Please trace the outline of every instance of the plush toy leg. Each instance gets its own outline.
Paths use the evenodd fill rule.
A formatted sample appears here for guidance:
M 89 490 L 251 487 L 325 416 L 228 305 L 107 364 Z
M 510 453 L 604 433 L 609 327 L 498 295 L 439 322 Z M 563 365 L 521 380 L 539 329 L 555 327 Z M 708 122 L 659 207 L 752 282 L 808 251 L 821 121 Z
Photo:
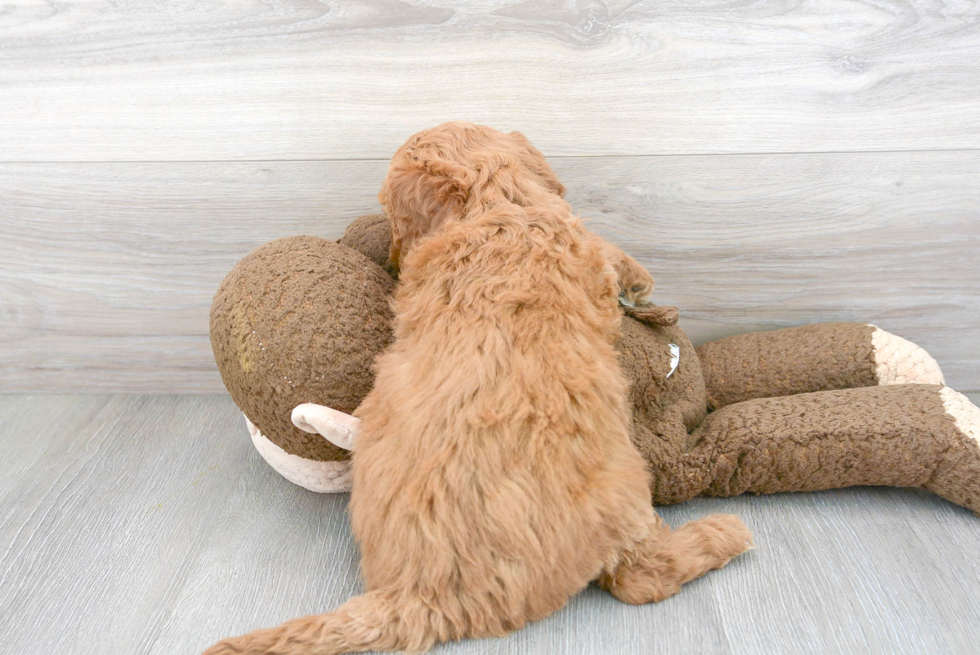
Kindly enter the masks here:
M 765 332 L 749 333 L 703 344 L 697 350 L 702 367 L 710 408 L 717 408 L 755 398 L 786 396 L 809 392 L 891 384 L 943 384 L 943 378 L 937 363 L 925 350 L 902 338 L 870 325 L 858 323 L 825 323 Z
M 684 449 L 675 457 L 652 462 L 654 504 L 678 502 L 700 495 L 731 496 L 747 492 L 761 493 L 820 490 L 856 485 L 882 485 L 926 488 L 953 502 L 980 514 L 980 410 L 963 395 L 938 385 L 894 385 L 810 393 L 786 397 L 756 399 L 730 405 L 709 415 L 691 435 Z

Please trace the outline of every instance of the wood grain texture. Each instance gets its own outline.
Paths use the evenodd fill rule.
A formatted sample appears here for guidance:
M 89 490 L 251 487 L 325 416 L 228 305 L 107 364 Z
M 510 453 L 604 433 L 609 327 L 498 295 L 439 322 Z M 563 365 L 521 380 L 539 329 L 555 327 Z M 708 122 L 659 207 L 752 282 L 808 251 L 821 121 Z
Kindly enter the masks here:
M 49 441 L 36 460 L 15 465 L 15 477 L 4 476 L 2 485 L 4 520 L 0 529 L 0 630 L 3 653 L 145 653 L 198 555 L 201 542 L 215 528 L 229 491 L 244 471 L 245 458 L 230 456 L 235 450 L 242 455 L 241 418 L 228 404 L 211 398 L 137 397 L 50 399 L 45 403 L 0 395 L 0 405 L 15 404 L 2 428 L 21 424 L 19 435 L 3 431 L 4 444 L 15 439 Z M 76 404 L 75 420 L 63 425 L 48 422 L 49 412 L 68 402 Z
M 980 390 L 980 288 L 975 284 L 980 266 L 980 152 L 939 152 L 753 156 L 555 158 L 555 166 L 569 189 L 568 200 L 599 233 L 638 257 L 658 279 L 656 301 L 681 307 L 683 325 L 695 342 L 752 330 L 837 320 L 869 321 L 921 344 L 937 357 L 951 386 L 964 391 Z M 224 275 L 251 249 L 274 238 L 305 233 L 335 239 L 356 215 L 380 211 L 375 197 L 386 169 L 385 161 L 360 162 L 0 164 L 0 318 L 0 389 L 9 391 L 220 392 L 222 388 L 209 347 L 207 319 L 211 298 Z
M 465 119 L 522 131 L 551 156 L 980 148 L 980 7 L 974 1 L 858 0 L 747 3 L 736 0 L 713 2 L 585 2 L 339 0 L 335 2 L 267 2 L 203 3 L 187 0 L 163 3 L 97 0 L 77 4 L 22 0 L 0 13 L 0 159 L 7 161 L 281 160 L 385 158 L 414 131 L 450 119 Z
M 285 481 L 260 459 L 250 443 L 240 414 L 227 396 L 0 396 L 0 431 L 7 449 L 16 441 L 39 444 L 32 453 L 0 460 L 0 636 L 0 652 L 22 655 L 195 654 L 218 638 L 307 613 L 328 611 L 363 589 L 356 573 L 359 558 L 346 515 L 347 495 L 315 495 Z M 980 569 L 975 556 L 980 520 L 971 513 L 924 492 L 882 488 L 857 488 L 824 492 L 696 500 L 659 510 L 673 526 L 717 510 L 738 514 L 755 532 L 757 549 L 684 588 L 681 593 L 658 605 L 628 606 L 592 586 L 554 615 L 504 639 L 460 642 L 437 648 L 433 653 L 476 654 L 726 653 L 750 655 L 787 652 L 972 653 L 980 635 Z
M 746 331 L 832 320 L 866 320 L 920 343 L 936 356 L 954 389 L 980 392 L 980 4 L 972 0 L 840 0 L 679 2 L 359 0 L 236 3 L 23 0 L 0 9 L 0 391 L 222 392 L 206 335 L 209 300 L 225 273 L 249 250 L 273 238 L 306 233 L 335 239 L 355 216 L 379 210 L 375 197 L 391 153 L 411 133 L 447 119 L 466 119 L 524 132 L 550 157 L 569 188 L 569 200 L 601 234 L 637 256 L 658 278 L 657 302 L 679 305 L 684 327 L 696 342 Z M 220 396 L 0 396 L 0 654 L 196 653 L 219 637 L 334 607 L 361 590 L 344 496 L 314 495 L 284 481 L 256 455 L 230 397 Z M 583 653 L 975 652 L 980 635 L 980 518 L 930 495 L 906 490 L 858 488 L 822 493 L 698 500 L 661 510 L 673 525 L 715 510 L 739 513 L 757 534 L 757 549 L 657 606 L 630 607 L 591 587 L 558 613 L 507 638 L 443 646 L 443 653 Z

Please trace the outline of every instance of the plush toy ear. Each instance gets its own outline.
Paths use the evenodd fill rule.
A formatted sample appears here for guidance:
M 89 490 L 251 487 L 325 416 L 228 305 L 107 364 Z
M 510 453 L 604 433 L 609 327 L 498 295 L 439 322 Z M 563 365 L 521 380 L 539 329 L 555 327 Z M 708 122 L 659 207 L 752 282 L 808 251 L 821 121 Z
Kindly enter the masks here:
M 520 158 L 523 164 L 540 178 L 549 188 L 563 198 L 566 190 L 549 164 L 542 153 L 532 145 L 522 133 L 515 131 L 508 136 L 517 144 Z
M 453 162 L 438 158 L 418 158 L 412 154 L 393 162 L 379 197 L 392 222 L 391 263 L 397 267 L 403 254 L 408 252 L 420 238 L 437 229 L 447 220 L 461 215 L 476 179 L 476 172 Z
M 345 413 L 325 406 L 312 403 L 305 403 L 297 406 L 291 411 L 291 420 L 296 427 L 306 432 L 318 434 L 337 446 L 346 450 L 353 450 L 360 419 Z

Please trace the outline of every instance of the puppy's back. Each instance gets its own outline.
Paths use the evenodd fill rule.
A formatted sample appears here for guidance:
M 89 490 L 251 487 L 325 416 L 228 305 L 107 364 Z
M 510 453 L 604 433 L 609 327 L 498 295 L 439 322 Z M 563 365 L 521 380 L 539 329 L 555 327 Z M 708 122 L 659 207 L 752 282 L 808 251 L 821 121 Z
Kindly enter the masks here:
M 639 478 L 631 489 L 647 489 L 643 465 L 629 445 L 625 387 L 613 346 L 618 328 L 615 278 L 598 245 L 574 220 L 509 209 L 449 227 L 420 243 L 405 263 L 396 302 L 396 343 L 379 359 L 376 386 L 359 411 L 364 420 L 355 456 L 351 515 L 362 549 L 362 568 L 369 588 L 417 588 L 424 597 L 438 597 L 462 623 L 481 634 L 501 634 L 558 608 L 593 578 L 621 540 L 606 518 L 627 499 L 616 498 L 623 476 Z

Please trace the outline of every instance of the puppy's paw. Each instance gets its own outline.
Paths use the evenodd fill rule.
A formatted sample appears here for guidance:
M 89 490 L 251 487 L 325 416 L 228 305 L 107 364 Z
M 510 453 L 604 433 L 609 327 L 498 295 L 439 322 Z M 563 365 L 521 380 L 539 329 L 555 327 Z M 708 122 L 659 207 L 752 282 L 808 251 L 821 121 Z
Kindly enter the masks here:
M 610 244 L 605 244 L 605 253 L 608 260 L 616 272 L 618 281 L 620 304 L 629 307 L 641 307 L 651 305 L 650 296 L 654 288 L 654 281 L 650 273 L 633 258 L 617 247 Z
M 699 532 L 700 544 L 705 554 L 717 558 L 718 564 L 713 568 L 720 568 L 732 558 L 754 547 L 753 535 L 746 525 L 736 516 L 727 514 L 713 514 L 693 522 Z

